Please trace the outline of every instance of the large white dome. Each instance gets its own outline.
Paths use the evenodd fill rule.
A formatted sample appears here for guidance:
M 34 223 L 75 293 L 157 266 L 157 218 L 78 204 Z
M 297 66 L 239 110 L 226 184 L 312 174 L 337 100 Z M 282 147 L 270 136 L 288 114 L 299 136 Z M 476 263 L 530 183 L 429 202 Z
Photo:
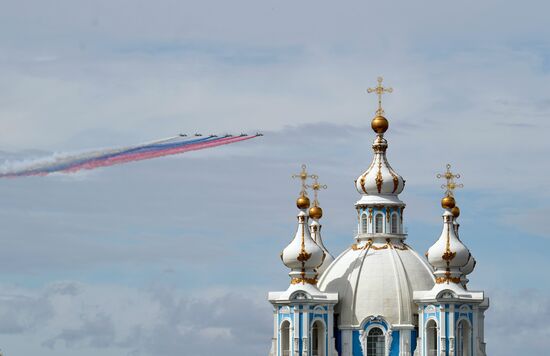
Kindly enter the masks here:
M 335 313 L 339 314 L 338 327 L 359 327 L 368 316 L 380 316 L 393 325 L 410 325 L 415 324 L 413 314 L 417 313 L 417 308 L 413 302 L 413 291 L 430 290 L 435 285 L 432 269 L 423 257 L 419 256 L 410 246 L 404 244 L 399 240 L 390 239 L 386 240 L 390 236 L 378 236 L 373 240 L 364 241 L 353 245 L 341 254 L 328 268 L 322 275 L 318 285 L 320 290 L 324 292 L 338 292 L 339 301 L 335 308 Z

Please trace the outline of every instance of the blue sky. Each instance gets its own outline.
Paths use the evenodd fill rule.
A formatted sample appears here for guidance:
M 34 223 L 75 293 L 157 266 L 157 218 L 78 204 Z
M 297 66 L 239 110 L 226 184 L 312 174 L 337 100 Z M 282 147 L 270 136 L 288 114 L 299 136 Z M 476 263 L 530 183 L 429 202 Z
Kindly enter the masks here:
M 485 328 L 490 355 L 544 355 L 548 347 L 550 307 L 549 237 L 544 224 L 549 214 L 548 166 L 550 29 L 547 19 L 549 5 L 542 1 L 510 2 L 381 2 L 267 1 L 198 2 L 174 1 L 31 1 L 0 2 L 0 159 L 24 159 L 59 152 L 132 144 L 185 132 L 265 132 L 261 139 L 206 151 L 73 174 L 0 181 L 0 347 L 6 355 L 130 355 L 134 356 L 211 355 L 262 355 L 268 352 L 272 323 L 267 291 L 285 289 L 290 281 L 278 255 L 294 235 L 297 183 L 289 178 L 305 162 L 330 188 L 322 193 L 324 242 L 335 255 L 351 245 L 355 223 L 354 202 L 359 198 L 352 181 L 370 165 L 372 133 L 369 126 L 377 101 L 365 92 L 381 74 L 395 91 L 384 100 L 389 123 L 389 162 L 408 182 L 402 198 L 407 204 L 405 222 L 409 232 L 408 243 L 422 253 L 438 238 L 441 228 L 440 183 L 435 178 L 448 161 L 463 177 L 464 188 L 456 194 L 461 210 L 461 236 L 479 262 L 470 280 L 472 289 L 484 289 L 492 299 Z

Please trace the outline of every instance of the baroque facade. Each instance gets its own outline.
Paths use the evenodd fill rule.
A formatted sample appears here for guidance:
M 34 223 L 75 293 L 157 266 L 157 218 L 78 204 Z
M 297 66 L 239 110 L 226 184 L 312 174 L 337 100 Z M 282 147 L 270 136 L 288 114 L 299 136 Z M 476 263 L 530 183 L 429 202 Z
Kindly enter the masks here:
M 268 299 L 273 306 L 273 334 L 270 356 L 485 356 L 484 327 L 484 314 L 489 306 L 489 300 L 482 291 L 468 291 L 468 276 L 474 269 L 476 261 L 459 236 L 458 218 L 460 214 L 453 192 L 460 185 L 454 182 L 459 176 L 452 173 L 448 164 L 446 172 L 437 176 L 445 179 L 446 192 L 441 202 L 443 222 L 441 235 L 423 257 L 405 242 L 407 235 L 403 228 L 405 203 L 398 198 L 405 186 L 405 181 L 390 165 L 386 156 L 388 141 L 383 137 L 389 126 L 381 105 L 381 95 L 392 90 L 383 86 L 379 77 L 377 87 L 368 90 L 378 94 L 378 109 L 371 125 L 375 133 L 372 164 L 354 183 L 360 197 L 355 206 L 357 213 L 357 233 L 351 246 L 334 259 L 322 242 L 320 221 L 322 214 L 317 195 L 322 186 L 315 175 L 309 175 L 304 167 L 296 177 L 301 179 L 302 187 L 297 203 L 297 231 L 291 242 L 281 253 L 281 260 L 290 270 L 290 285 L 285 291 L 269 293 Z M 312 205 L 307 194 L 308 187 L 312 189 L 315 197 Z M 313 180 L 312 185 L 307 185 L 307 180 Z

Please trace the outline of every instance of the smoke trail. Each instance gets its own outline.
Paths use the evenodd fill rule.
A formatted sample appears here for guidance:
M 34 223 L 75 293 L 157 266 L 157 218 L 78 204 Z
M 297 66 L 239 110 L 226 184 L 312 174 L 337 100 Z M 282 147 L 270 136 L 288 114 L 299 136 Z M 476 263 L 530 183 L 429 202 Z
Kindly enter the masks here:
M 113 149 L 102 150 L 70 155 L 56 155 L 43 159 L 26 162 L 8 162 L 0 167 L 0 178 L 45 175 L 56 172 L 73 173 L 83 169 L 87 170 L 159 157 L 215 147 L 252 139 L 260 135 L 248 136 L 242 135 L 237 137 L 230 136 L 216 137 L 218 136 L 196 137 L 189 138 L 178 136 L 139 145 Z

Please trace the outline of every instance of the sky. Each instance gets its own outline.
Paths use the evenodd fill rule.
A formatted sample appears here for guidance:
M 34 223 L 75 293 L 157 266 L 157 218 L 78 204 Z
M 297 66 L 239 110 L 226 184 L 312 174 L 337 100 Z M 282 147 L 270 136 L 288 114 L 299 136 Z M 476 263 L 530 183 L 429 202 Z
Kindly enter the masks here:
M 83 356 L 266 355 L 270 347 L 272 313 L 266 292 L 286 289 L 290 278 L 278 255 L 293 237 L 297 213 L 294 202 L 300 187 L 291 178 L 304 162 L 329 188 L 320 194 L 324 242 L 335 256 L 353 243 L 358 195 L 352 182 L 369 166 L 372 157 L 370 121 L 376 109 L 376 98 L 366 93 L 380 74 L 395 91 L 383 99 L 390 124 L 388 160 L 408 182 L 401 198 L 406 204 L 407 243 L 423 254 L 439 236 L 442 227 L 440 201 L 443 192 L 436 177 L 450 162 L 465 186 L 455 194 L 461 210 L 461 237 L 479 263 L 470 278 L 470 289 L 486 291 L 492 303 L 486 314 L 486 345 L 490 355 L 545 355 L 550 345 L 550 258 L 550 238 L 544 224 L 550 212 L 549 201 L 550 29 L 547 17 L 550 5 L 543 1 L 504 2 L 495 0 L 451 2 L 309 1 L 72 1 L 0 1 L 0 161 L 26 160 L 58 153 L 134 144 L 183 133 L 265 133 L 264 137 L 211 150 L 76 173 L 0 180 L 0 348 L 5 355 Z

